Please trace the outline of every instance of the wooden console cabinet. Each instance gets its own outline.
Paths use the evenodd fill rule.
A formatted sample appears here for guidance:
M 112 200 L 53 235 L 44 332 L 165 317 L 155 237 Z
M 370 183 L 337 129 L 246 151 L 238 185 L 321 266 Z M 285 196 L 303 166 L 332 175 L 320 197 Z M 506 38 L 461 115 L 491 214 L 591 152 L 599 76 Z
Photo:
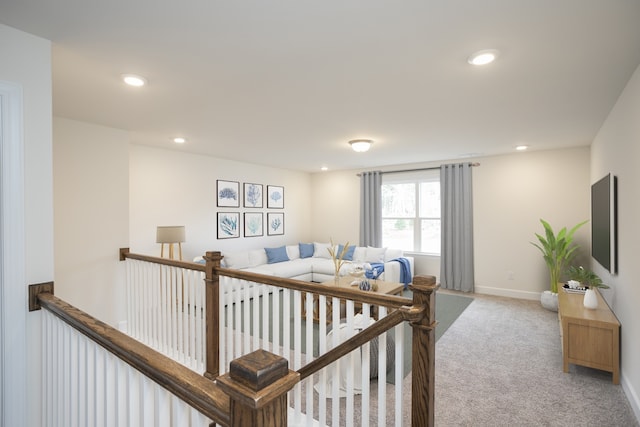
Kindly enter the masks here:
M 566 293 L 560 286 L 558 294 L 558 311 L 562 341 L 563 357 L 563 371 L 568 372 L 570 363 L 612 372 L 612 380 L 614 384 L 619 384 L 620 341 L 620 323 L 600 293 L 596 290 L 599 306 L 595 309 L 588 309 L 583 306 L 583 294 Z

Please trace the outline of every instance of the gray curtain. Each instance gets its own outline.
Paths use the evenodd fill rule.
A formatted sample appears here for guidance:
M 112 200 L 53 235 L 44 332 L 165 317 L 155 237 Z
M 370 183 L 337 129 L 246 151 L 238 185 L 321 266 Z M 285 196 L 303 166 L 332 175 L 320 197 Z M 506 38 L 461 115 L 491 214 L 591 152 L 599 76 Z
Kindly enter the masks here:
M 472 195 L 472 167 L 470 163 L 463 164 L 452 164 L 442 165 L 440 169 L 441 193 L 441 262 L 440 283 L 443 288 L 469 292 L 474 292 L 473 228 Z
M 382 222 L 381 217 L 382 213 L 381 196 L 382 172 L 378 171 L 362 172 L 360 178 L 360 231 L 359 242 L 360 246 L 382 247 Z

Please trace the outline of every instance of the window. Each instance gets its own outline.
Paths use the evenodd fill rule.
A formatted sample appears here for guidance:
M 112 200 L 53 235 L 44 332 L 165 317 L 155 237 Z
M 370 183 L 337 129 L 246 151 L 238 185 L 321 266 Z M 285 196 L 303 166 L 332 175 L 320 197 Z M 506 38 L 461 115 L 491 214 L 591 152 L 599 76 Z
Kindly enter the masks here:
M 406 251 L 434 254 L 440 255 L 440 226 L 441 222 L 440 213 L 440 193 L 439 170 L 423 171 L 418 174 L 414 172 L 405 174 L 394 174 L 387 177 L 383 175 L 382 192 L 382 240 L 383 246 L 402 249 Z

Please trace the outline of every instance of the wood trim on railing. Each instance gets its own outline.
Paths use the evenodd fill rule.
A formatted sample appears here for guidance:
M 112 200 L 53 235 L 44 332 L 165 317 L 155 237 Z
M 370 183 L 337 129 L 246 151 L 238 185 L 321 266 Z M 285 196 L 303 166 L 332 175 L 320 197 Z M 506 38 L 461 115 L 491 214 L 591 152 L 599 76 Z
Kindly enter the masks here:
M 49 293 L 40 293 L 37 297 L 39 304 L 88 337 L 124 361 L 218 424 L 228 426 L 230 422 L 229 398 L 220 388 L 217 384 L 150 348 Z
M 355 287 L 353 289 L 328 286 L 318 284 L 304 281 L 284 278 L 239 270 L 224 268 L 219 268 L 217 274 L 238 279 L 242 279 L 295 290 L 323 295 L 329 297 L 334 297 L 353 300 L 360 303 L 374 304 L 391 308 L 398 308 L 412 304 L 412 300 L 401 296 L 384 294 L 360 290 Z
M 310 376 L 344 356 L 406 320 L 413 321 L 420 318 L 424 310 L 414 307 L 404 307 L 393 312 L 389 315 L 379 320 L 341 344 L 299 369 L 300 379 L 302 380 Z
M 170 266 L 194 270 L 205 272 L 205 267 L 203 264 L 185 261 L 176 260 L 133 253 L 128 252 L 128 248 L 121 248 L 119 254 L 119 259 L 122 261 L 126 259 L 133 259 L 153 263 Z

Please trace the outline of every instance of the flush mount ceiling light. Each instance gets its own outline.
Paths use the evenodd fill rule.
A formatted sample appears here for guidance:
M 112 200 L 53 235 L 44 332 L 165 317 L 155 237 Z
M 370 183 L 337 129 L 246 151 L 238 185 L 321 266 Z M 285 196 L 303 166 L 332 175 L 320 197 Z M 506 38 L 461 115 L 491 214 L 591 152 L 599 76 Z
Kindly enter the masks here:
M 368 151 L 373 141 L 368 139 L 353 139 L 355 140 L 350 140 L 349 143 L 354 151 L 357 152 L 364 152 Z
M 488 50 L 483 50 L 473 53 L 468 59 L 468 63 L 472 65 L 486 65 L 492 63 L 498 56 L 499 52 L 494 49 L 486 49 Z
M 524 151 L 528 149 L 528 146 L 526 145 L 519 145 L 515 147 L 516 149 L 516 150 L 520 151 Z
M 140 87 L 146 85 L 147 82 L 146 79 L 140 76 L 131 74 L 123 74 L 122 77 L 123 81 L 128 85 L 136 87 Z
M 177 138 L 173 138 L 173 142 L 177 143 L 178 144 L 182 144 L 186 142 L 186 139 L 183 137 L 175 137 Z

